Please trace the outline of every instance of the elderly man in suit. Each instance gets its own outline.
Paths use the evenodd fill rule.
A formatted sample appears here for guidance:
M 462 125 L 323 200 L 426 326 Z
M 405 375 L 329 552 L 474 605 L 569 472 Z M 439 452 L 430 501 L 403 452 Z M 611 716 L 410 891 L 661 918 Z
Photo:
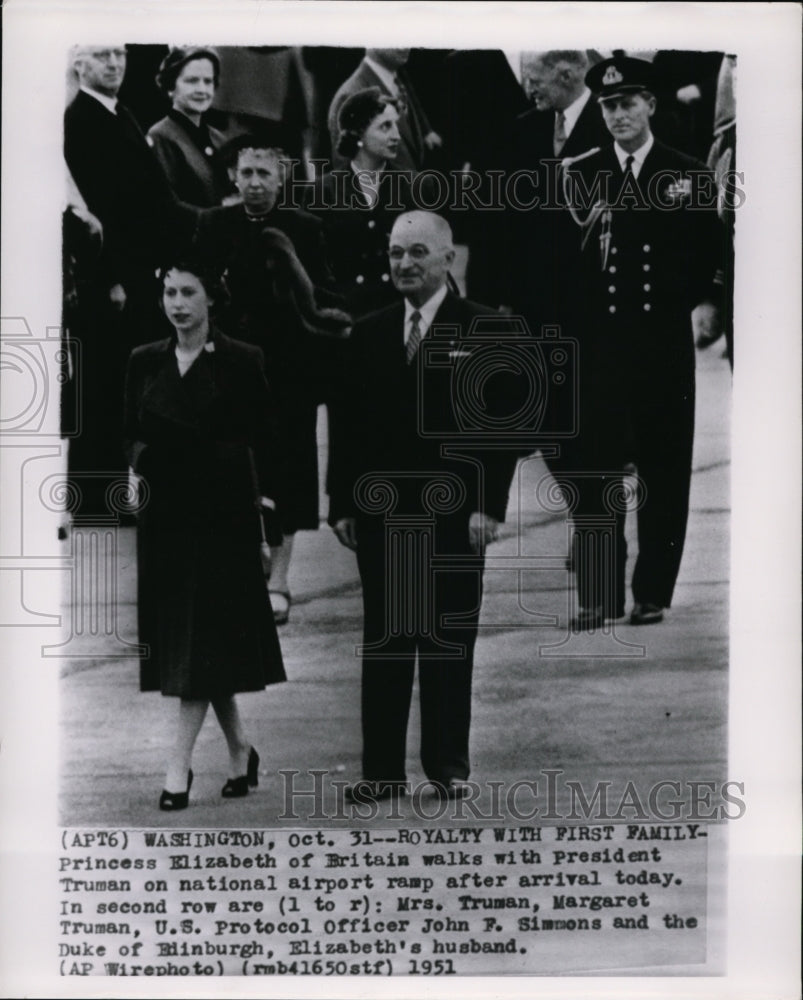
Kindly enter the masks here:
M 336 154 L 339 136 L 338 119 L 340 108 L 347 98 L 358 92 L 370 87 L 378 87 L 380 91 L 398 101 L 400 106 L 399 129 L 401 140 L 398 154 L 394 164 L 396 170 L 421 170 L 428 151 L 436 149 L 442 145 L 442 139 L 431 127 L 425 113 L 405 72 L 404 68 L 409 58 L 410 49 L 384 49 L 368 48 L 359 66 L 337 91 L 331 103 L 327 119 L 333 153 L 334 167 L 347 167 L 347 161 Z
M 81 437 L 70 444 L 70 473 L 80 474 L 81 515 L 107 515 L 106 494 L 108 480 L 126 473 L 121 449 L 123 380 L 126 360 L 132 346 L 154 339 L 164 319 L 157 307 L 157 287 L 154 276 L 162 256 L 183 237 L 190 238 L 194 222 L 194 211 L 178 204 L 134 117 L 116 98 L 126 72 L 127 58 L 125 46 L 75 46 L 71 59 L 80 87 L 64 114 L 64 154 L 71 175 L 86 206 L 102 227 L 102 246 L 90 279 L 81 290 L 85 309 L 72 317 L 71 336 L 82 344 L 76 385 L 81 386 L 83 422 Z
M 156 302 L 154 272 L 166 252 L 192 237 L 197 212 L 177 201 L 137 122 L 117 97 L 127 67 L 125 46 L 76 46 L 72 62 L 81 87 L 64 115 L 64 151 L 69 170 L 88 208 L 103 225 L 103 266 L 112 304 L 133 313 L 132 324 L 145 319 Z M 142 330 L 139 341 L 152 339 L 153 330 Z
M 509 273 L 512 277 L 511 304 L 516 312 L 524 313 L 533 328 L 545 323 L 566 323 L 565 309 L 575 296 L 574 281 L 579 251 L 573 228 L 559 208 L 562 194 L 558 185 L 558 161 L 578 156 L 606 142 L 608 137 L 599 106 L 583 80 L 590 64 L 586 52 L 579 50 L 555 50 L 522 53 L 522 83 L 535 106 L 516 118 L 511 133 L 509 170 L 535 170 L 538 204 L 532 208 L 510 211 L 507 216 L 511 229 Z
M 638 554 L 632 580 L 634 604 L 629 622 L 637 626 L 660 622 L 671 603 L 682 556 L 688 513 L 694 427 L 695 363 L 691 313 L 704 314 L 707 326 L 715 325 L 721 292 L 714 283 L 722 265 L 723 241 L 716 211 L 716 189 L 713 176 L 698 162 L 654 139 L 651 129 L 657 83 L 652 65 L 642 60 L 619 56 L 599 62 L 587 75 L 587 83 L 598 98 L 612 143 L 572 166 L 568 177 L 581 261 L 576 277 L 580 347 L 580 442 L 583 465 L 577 484 L 579 500 L 575 513 L 575 530 L 584 537 L 577 549 L 577 581 L 580 610 L 573 623 L 574 629 L 594 629 L 623 616 L 625 608 L 625 505 L 621 470 L 625 461 L 634 460 L 638 471 Z
M 421 705 L 421 758 L 425 774 L 442 799 L 462 798 L 467 790 L 473 656 L 482 592 L 483 553 L 504 518 L 515 455 L 466 432 L 459 416 L 460 392 L 455 389 L 457 366 L 471 362 L 473 324 L 493 311 L 451 294 L 446 280 L 454 255 L 450 227 L 439 215 L 415 210 L 396 219 L 390 238 L 391 276 L 402 300 L 356 324 L 349 347 L 348 379 L 343 401 L 345 424 L 333 462 L 330 521 L 340 542 L 357 552 L 364 602 L 362 685 L 363 779 L 347 792 L 352 802 L 376 801 L 405 794 L 406 734 L 415 667 L 418 658 Z M 491 408 L 504 397 L 487 381 L 485 398 Z

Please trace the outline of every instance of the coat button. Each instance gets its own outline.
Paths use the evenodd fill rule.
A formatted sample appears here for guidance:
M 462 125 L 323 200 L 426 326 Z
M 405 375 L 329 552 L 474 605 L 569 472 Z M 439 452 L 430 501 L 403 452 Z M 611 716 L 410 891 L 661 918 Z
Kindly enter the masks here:
M 644 272 L 648 272 L 651 270 L 651 266 L 648 264 L 644 264 L 643 266 L 643 270 Z
M 616 291 L 616 286 L 614 285 L 610 285 L 612 286 L 609 286 L 608 290 L 610 294 L 614 294 Z
M 651 304 L 649 303 L 644 303 L 643 308 L 645 312 L 649 312 L 651 309 Z
M 385 273 L 384 272 L 381 276 L 382 283 L 383 282 L 387 282 L 391 279 L 390 278 L 389 274 Z
M 643 289 L 646 293 L 647 292 L 651 291 L 651 286 L 648 282 L 643 285 Z
M 615 305 L 610 305 L 612 306 L 609 306 L 608 310 L 610 314 L 615 314 L 617 310 Z
M 643 250 L 645 253 L 649 253 L 651 249 L 650 245 L 648 244 L 644 244 L 643 246 Z
M 616 273 L 617 269 L 615 265 L 611 265 L 608 270 L 609 270 L 609 273 L 614 274 Z
M 369 220 L 367 224 L 368 229 L 374 229 L 376 225 L 376 224 L 375 220 Z
M 613 246 L 610 249 L 610 253 L 614 255 L 618 253 L 617 247 Z
M 360 274 L 356 276 L 355 280 L 357 284 L 363 284 L 365 280 L 364 276 Z

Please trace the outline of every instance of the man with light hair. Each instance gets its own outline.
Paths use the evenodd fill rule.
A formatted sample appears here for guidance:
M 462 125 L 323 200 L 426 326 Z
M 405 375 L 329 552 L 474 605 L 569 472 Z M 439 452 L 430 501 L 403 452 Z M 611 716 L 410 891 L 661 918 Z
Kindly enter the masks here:
M 179 240 L 191 238 L 196 213 L 176 200 L 137 122 L 117 97 L 125 74 L 127 58 L 125 45 L 77 45 L 71 52 L 72 64 L 79 83 L 79 91 L 66 110 L 64 120 L 64 152 L 69 170 L 88 208 L 103 225 L 103 269 L 108 286 L 108 296 L 113 306 L 142 318 L 147 315 L 152 295 L 154 270 L 165 253 Z M 152 339 L 153 331 L 142 330 L 143 338 Z
M 335 434 L 330 492 L 330 523 L 341 543 L 356 551 L 364 600 L 364 644 L 362 651 L 363 778 L 346 792 L 354 804 L 400 797 L 406 790 L 406 736 L 415 669 L 418 660 L 421 709 L 421 756 L 424 772 L 442 800 L 463 798 L 468 790 L 472 670 L 482 592 L 484 546 L 496 539 L 500 520 L 504 520 L 515 454 L 465 432 L 458 413 L 455 373 L 472 370 L 472 354 L 480 345 L 470 337 L 474 322 L 494 311 L 453 295 L 446 282 L 455 255 L 450 227 L 443 218 L 430 212 L 414 211 L 399 216 L 391 231 L 389 250 L 391 278 L 402 300 L 358 322 L 351 337 L 340 421 L 341 433 Z M 482 386 L 487 409 L 497 409 L 501 387 L 486 378 Z

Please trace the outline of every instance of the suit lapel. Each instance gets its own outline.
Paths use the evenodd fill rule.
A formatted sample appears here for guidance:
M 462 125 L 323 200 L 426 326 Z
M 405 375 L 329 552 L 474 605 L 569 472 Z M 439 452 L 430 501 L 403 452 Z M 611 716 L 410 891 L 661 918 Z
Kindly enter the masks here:
M 599 145 L 595 128 L 596 120 L 601 114 L 592 95 L 586 103 L 565 145 L 562 156 L 575 156 L 585 152 L 596 144 Z

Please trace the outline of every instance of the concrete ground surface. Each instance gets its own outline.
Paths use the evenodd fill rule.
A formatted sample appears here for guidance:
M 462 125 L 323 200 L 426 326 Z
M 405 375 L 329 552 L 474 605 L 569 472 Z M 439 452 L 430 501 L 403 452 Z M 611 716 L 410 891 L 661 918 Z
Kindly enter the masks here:
M 725 780 L 727 708 L 730 400 L 730 372 L 717 347 L 698 355 L 697 420 L 689 529 L 674 604 L 664 623 L 649 628 L 618 624 L 612 632 L 570 638 L 567 628 L 574 581 L 564 566 L 568 535 L 565 514 L 544 510 L 536 500 L 534 486 L 545 473 L 540 457 L 523 462 L 511 494 L 511 511 L 499 542 L 490 548 L 473 686 L 472 779 L 487 790 L 486 782 L 536 781 L 545 790 L 544 770 L 559 770 L 558 809 L 566 807 L 565 780 L 578 780 L 589 793 L 596 782 L 610 781 L 612 812 L 629 780 L 645 802 L 649 788 L 661 780 Z M 227 776 L 225 743 L 211 711 L 197 742 L 190 809 L 175 813 L 159 812 L 157 805 L 174 724 L 176 700 L 139 692 L 137 659 L 114 656 L 120 641 L 106 635 L 95 638 L 89 654 L 63 661 L 61 691 L 61 820 L 71 826 L 228 828 L 320 825 L 309 799 L 295 800 L 296 819 L 287 820 L 289 779 L 278 771 L 297 771 L 296 788 L 312 789 L 310 770 L 323 770 L 324 810 L 336 809 L 332 782 L 360 778 L 360 665 L 354 649 L 361 640 L 362 608 L 356 561 L 325 526 L 298 536 L 291 581 L 294 600 L 289 624 L 279 630 L 289 682 L 238 698 L 250 737 L 262 756 L 259 789 L 242 800 L 221 800 L 220 789 Z M 122 641 L 136 642 L 134 528 L 117 531 L 117 632 Z M 418 758 L 418 717 L 415 696 L 408 741 L 409 778 L 413 785 L 425 782 Z M 423 823 L 407 799 L 399 808 L 407 826 Z M 635 515 L 628 516 L 629 551 L 636 552 Z M 353 819 L 334 819 L 333 825 L 353 825 Z M 68 622 L 76 608 L 64 608 Z

